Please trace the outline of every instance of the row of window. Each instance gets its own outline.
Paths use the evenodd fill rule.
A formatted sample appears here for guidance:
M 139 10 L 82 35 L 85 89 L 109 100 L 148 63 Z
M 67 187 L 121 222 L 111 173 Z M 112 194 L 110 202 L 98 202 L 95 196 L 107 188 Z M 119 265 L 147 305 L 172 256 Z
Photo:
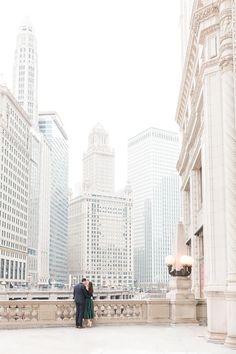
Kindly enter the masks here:
M 1 258 L 0 265 L 0 278 L 4 279 L 17 280 L 25 280 L 26 276 L 26 264 L 23 262 Z

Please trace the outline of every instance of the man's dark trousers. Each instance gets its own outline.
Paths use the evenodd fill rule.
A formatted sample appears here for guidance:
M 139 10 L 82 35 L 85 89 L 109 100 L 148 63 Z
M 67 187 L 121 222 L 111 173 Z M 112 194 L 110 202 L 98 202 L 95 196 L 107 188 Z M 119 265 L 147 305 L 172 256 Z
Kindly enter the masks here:
M 76 302 L 76 326 L 78 327 L 82 327 L 83 317 L 84 317 L 85 303 L 80 303 Z

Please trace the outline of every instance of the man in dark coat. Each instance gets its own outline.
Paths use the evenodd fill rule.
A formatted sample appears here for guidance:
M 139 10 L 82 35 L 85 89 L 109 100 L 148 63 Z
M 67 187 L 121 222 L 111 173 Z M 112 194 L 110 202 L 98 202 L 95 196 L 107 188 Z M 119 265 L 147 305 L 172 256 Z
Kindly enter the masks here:
M 84 328 L 82 324 L 83 319 L 84 315 L 86 298 L 89 298 L 90 296 L 85 286 L 86 282 L 86 278 L 83 278 L 81 282 L 74 286 L 74 297 L 73 297 L 76 304 L 76 328 Z

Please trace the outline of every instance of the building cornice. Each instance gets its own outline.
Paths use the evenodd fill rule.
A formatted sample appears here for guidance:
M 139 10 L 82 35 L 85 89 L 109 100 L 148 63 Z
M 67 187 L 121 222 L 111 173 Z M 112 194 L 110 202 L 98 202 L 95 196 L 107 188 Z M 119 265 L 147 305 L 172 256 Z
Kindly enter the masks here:
M 217 23 L 209 23 L 209 25 L 204 28 L 200 25 L 205 21 L 208 21 L 219 14 L 219 1 L 215 1 L 215 2 L 209 5 L 200 8 L 196 10 L 192 17 L 191 24 L 191 30 L 186 54 L 184 67 L 183 71 L 182 80 L 180 88 L 175 120 L 176 120 L 180 127 L 183 120 L 187 101 L 191 87 L 191 84 L 193 75 L 194 65 L 196 61 L 197 46 L 199 41 L 204 39 L 206 35 L 214 31 L 220 27 Z
M 200 25 L 201 23 L 215 16 L 216 15 L 218 15 L 219 11 L 218 1 L 216 1 L 213 3 L 203 7 L 196 11 L 193 17 L 193 23 L 192 25 L 195 33 L 197 36 L 199 31 Z
M 16 99 L 14 95 L 11 92 L 6 86 L 1 86 L 0 84 L 0 93 L 8 98 L 15 108 L 21 114 L 23 119 L 25 120 L 29 127 L 33 125 L 32 124 L 30 120 L 29 116 L 27 113 L 19 103 Z

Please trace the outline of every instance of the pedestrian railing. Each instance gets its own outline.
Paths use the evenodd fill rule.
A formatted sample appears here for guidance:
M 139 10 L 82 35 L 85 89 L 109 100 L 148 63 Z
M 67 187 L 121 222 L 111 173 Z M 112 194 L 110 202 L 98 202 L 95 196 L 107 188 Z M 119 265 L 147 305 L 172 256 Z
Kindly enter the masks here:
M 73 300 L 0 300 L 0 328 L 20 328 L 60 326 L 73 326 L 75 321 L 75 306 Z M 162 323 L 170 324 L 170 314 L 171 308 L 169 299 L 165 299 L 137 300 L 132 299 L 128 300 L 100 300 L 94 301 L 95 320 L 95 324 L 105 324 L 116 323 L 123 324 L 132 323 L 151 323 L 155 324 Z M 205 301 L 199 303 L 200 308 L 198 312 L 203 320 L 206 316 L 206 312 Z

